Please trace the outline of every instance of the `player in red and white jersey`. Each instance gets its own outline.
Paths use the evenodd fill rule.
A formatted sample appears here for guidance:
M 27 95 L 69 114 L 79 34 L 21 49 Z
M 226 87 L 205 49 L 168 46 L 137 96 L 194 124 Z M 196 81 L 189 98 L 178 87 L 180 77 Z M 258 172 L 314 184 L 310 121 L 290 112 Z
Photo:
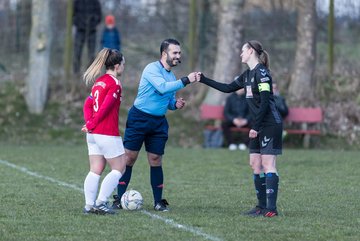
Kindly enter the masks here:
M 118 127 L 119 118 L 119 110 L 121 102 L 121 95 L 122 89 L 120 81 L 110 74 L 106 73 L 106 74 L 98 78 L 92 87 L 91 96 L 88 97 L 86 101 L 86 107 L 84 110 L 85 115 L 86 127 L 92 134 L 98 134 L 114 136 L 118 136 L 120 135 Z
M 119 51 L 112 49 L 102 49 L 99 53 L 84 75 L 84 80 L 88 86 L 92 84 L 91 95 L 86 99 L 83 108 L 85 124 L 81 130 L 87 133 L 87 141 L 90 166 L 90 170 L 84 182 L 85 205 L 84 209 L 84 213 L 107 214 L 114 214 L 115 212 L 106 205 L 109 197 L 116 187 L 120 178 L 125 171 L 126 164 L 124 159 L 125 153 L 121 136 L 120 135 L 118 126 L 119 118 L 119 111 L 121 100 L 122 87 L 119 78 L 124 70 L 125 60 L 123 56 Z M 96 198 L 99 183 L 101 175 L 107 163 L 111 166 L 111 172 L 106 175 L 101 184 L 100 190 L 97 199 Z M 100 73 L 103 66 L 105 66 L 106 73 L 95 80 Z

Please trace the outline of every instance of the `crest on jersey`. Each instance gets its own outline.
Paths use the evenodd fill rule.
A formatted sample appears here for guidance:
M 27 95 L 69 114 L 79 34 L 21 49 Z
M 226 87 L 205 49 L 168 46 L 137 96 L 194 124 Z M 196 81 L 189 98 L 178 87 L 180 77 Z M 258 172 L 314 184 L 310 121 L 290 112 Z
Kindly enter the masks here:
M 246 98 L 253 98 L 253 95 L 251 85 L 247 85 L 246 88 Z

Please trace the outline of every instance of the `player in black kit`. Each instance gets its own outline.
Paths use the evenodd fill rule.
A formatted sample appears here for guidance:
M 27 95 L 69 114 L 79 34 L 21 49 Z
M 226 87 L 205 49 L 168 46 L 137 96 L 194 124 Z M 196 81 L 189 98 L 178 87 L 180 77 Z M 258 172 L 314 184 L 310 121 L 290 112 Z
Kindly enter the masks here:
M 244 214 L 252 216 L 258 216 L 273 217 L 278 215 L 276 206 L 279 178 L 276 167 L 276 157 L 282 153 L 282 132 L 283 128 L 282 119 L 275 105 L 272 87 L 272 80 L 269 69 L 269 58 L 268 54 L 263 48 L 260 42 L 254 40 L 246 42 L 243 46 L 241 54 L 242 62 L 248 65 L 249 69 L 245 71 L 231 83 L 222 83 L 209 79 L 202 74 L 200 82 L 223 92 L 230 93 L 242 88 L 245 88 L 246 99 L 250 109 L 250 113 L 253 121 L 251 129 L 249 132 L 250 142 L 249 146 L 250 160 L 250 164 L 253 170 L 254 178 L 254 182 L 258 203 L 254 208 Z

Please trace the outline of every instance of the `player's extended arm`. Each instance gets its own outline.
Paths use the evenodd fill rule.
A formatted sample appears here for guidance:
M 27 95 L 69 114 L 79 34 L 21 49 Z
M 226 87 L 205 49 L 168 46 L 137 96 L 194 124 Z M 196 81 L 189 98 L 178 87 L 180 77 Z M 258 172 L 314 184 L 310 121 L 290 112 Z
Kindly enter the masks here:
M 232 82 L 228 84 L 226 83 L 221 83 L 214 80 L 208 78 L 201 74 L 201 77 L 200 82 L 205 84 L 209 86 L 222 92 L 229 93 L 233 92 L 242 88 L 243 88 L 237 80 L 235 80 Z

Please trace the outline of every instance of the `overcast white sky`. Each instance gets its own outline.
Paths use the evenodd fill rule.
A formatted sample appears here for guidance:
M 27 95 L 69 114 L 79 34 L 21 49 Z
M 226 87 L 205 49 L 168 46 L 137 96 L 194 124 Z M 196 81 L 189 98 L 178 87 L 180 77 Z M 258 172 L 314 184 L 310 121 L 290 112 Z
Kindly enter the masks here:
M 360 16 L 360 0 L 334 0 L 334 7 L 335 15 L 338 17 L 349 16 L 353 18 L 356 18 Z M 320 14 L 327 14 L 328 12 L 329 4 L 329 0 L 317 0 L 317 8 Z
M 335 15 L 338 17 L 349 16 L 353 18 L 356 18 L 360 17 L 360 0 L 334 0 L 335 11 Z M 319 14 L 326 14 L 327 16 L 329 5 L 329 0 L 317 0 L 317 9 Z M 122 0 L 122 3 L 129 4 L 129 3 L 134 4 L 156 2 L 153 0 L 136 0 L 138 1 L 130 0 Z M 109 0 L 105 2 L 105 7 L 107 7 L 111 9 L 117 1 L 115 0 Z M 16 3 L 22 0 L 10 0 L 10 6 L 14 8 L 15 9 L 16 7 Z M 303 0 L 306 1 L 308 0 Z

